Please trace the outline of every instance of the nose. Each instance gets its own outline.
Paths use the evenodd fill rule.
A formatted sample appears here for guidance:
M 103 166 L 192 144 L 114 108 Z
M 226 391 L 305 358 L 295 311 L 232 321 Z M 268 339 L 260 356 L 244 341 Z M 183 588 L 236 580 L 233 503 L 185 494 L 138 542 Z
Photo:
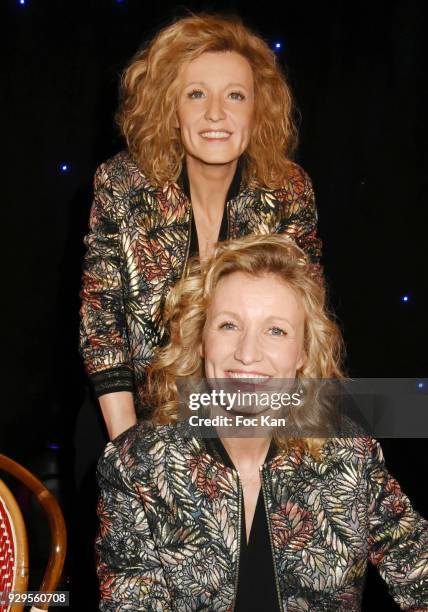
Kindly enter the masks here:
M 261 361 L 262 357 L 262 353 L 257 336 L 256 334 L 249 331 L 247 331 L 240 336 L 236 346 L 234 355 L 235 359 L 245 365 L 249 365 Z
M 221 96 L 214 95 L 209 97 L 206 109 L 205 115 L 205 119 L 215 122 L 219 121 L 225 118 L 225 115 L 222 106 Z

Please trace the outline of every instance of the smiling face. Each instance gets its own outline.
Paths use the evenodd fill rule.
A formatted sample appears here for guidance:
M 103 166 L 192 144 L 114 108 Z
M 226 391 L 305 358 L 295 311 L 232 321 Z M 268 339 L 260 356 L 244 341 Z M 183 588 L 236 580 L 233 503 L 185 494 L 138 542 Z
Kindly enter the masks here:
M 252 68 L 247 60 L 237 52 L 206 52 L 183 67 L 179 79 L 179 92 L 176 127 L 180 129 L 181 139 L 187 155 L 207 164 L 226 164 L 237 160 L 247 147 L 250 139 L 254 102 L 254 88 Z
M 208 379 L 247 379 L 253 377 L 266 384 L 271 379 L 294 379 L 297 371 L 304 363 L 304 334 L 305 316 L 302 301 L 299 296 L 278 277 L 271 274 L 260 277 L 252 277 L 239 271 L 220 279 L 208 310 L 202 339 L 201 354 L 205 361 L 205 374 Z

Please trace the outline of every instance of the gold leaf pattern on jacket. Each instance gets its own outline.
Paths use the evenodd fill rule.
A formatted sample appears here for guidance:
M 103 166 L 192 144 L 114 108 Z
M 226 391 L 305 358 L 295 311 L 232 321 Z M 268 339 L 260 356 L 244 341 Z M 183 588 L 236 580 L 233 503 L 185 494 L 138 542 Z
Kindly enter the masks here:
M 100 524 L 96 540 L 102 611 L 121 609 L 144 610 L 162 609 L 176 612 L 202 610 L 224 612 L 232 610 L 239 549 L 239 497 L 237 473 L 210 455 L 196 429 L 192 438 L 185 423 L 157 427 L 140 422 L 107 445 L 97 467 L 101 494 L 98 505 Z M 428 605 L 428 522 L 415 510 L 395 479 L 387 471 L 379 442 L 367 436 L 330 439 L 323 447 L 318 470 L 315 460 L 300 450 L 291 451 L 289 455 L 280 453 L 264 466 L 266 506 L 273 537 L 273 555 L 283 607 L 289 611 L 307 610 L 311 612 L 359 611 L 368 561 L 375 565 L 396 602 L 403 609 L 426 609 Z M 220 484 L 214 489 L 216 477 Z
M 128 153 L 123 151 L 98 167 L 94 180 L 94 197 L 89 218 L 89 230 L 83 241 L 86 247 L 81 292 L 80 350 L 86 370 L 94 385 L 97 395 L 118 390 L 133 391 L 137 412 L 142 409 L 141 396 L 146 369 L 153 357 L 154 350 L 166 336 L 161 314 L 164 300 L 171 287 L 182 275 L 187 260 L 191 223 L 191 203 L 178 183 L 171 183 L 162 189 L 151 185 Z M 290 162 L 289 178 L 284 186 L 277 190 L 255 189 L 241 185 L 239 193 L 227 202 L 228 238 L 234 238 L 249 234 L 284 233 L 293 238 L 308 255 L 321 281 L 322 275 L 320 264 L 321 242 L 317 236 L 317 214 L 311 180 L 301 167 Z

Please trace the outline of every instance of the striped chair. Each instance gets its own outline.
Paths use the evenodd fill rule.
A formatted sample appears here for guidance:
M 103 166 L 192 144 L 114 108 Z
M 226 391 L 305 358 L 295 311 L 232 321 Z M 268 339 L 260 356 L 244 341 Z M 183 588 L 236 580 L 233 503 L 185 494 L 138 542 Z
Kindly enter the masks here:
M 10 591 L 23 592 L 27 590 L 29 574 L 28 551 L 27 535 L 23 517 L 15 498 L 4 482 L 0 478 L 0 592 Z M 63 569 L 66 550 L 66 531 L 64 519 L 60 507 L 53 494 L 34 475 L 19 464 L 4 455 L 0 454 L 0 469 L 12 475 L 26 486 L 36 497 L 46 512 L 49 523 L 51 538 L 51 542 L 49 559 L 39 591 L 55 591 Z M 23 612 L 25 603 L 12 605 L 6 604 L 0 604 L 0 612 Z M 36 612 L 48 609 L 49 603 L 39 603 L 31 608 L 31 612 Z

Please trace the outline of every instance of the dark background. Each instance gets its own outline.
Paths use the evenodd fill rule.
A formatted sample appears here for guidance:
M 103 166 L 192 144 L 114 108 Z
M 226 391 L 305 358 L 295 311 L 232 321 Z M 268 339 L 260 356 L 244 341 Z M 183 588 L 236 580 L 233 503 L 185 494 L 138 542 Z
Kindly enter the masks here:
M 2 272 L 4 318 L 2 405 L 0 416 L 0 450 L 34 470 L 59 496 L 67 518 L 72 542 L 62 583 L 76 599 L 84 587 L 93 591 L 75 609 L 95 610 L 96 587 L 91 567 L 95 490 L 93 466 L 106 441 L 97 406 L 87 386 L 77 349 L 78 308 L 84 234 L 87 230 L 93 174 L 97 165 L 124 147 L 114 124 L 119 73 L 140 44 L 173 18 L 186 15 L 186 9 L 237 12 L 273 46 L 278 40 L 283 44 L 278 56 L 286 71 L 302 117 L 297 160 L 313 179 L 319 213 L 319 233 L 324 242 L 323 264 L 330 287 L 330 302 L 342 325 L 348 351 L 347 368 L 352 377 L 427 377 L 427 238 L 426 211 L 427 189 L 426 115 L 427 101 L 427 57 L 423 44 L 427 29 L 425 2 L 275 2 L 267 0 L 251 8 L 247 2 L 185 3 L 101 0 L 26 0 L 24 6 L 11 0 L 2 3 L 1 38 L 3 45 L 1 82 L 3 159 L 2 202 L 4 262 Z M 382 441 L 387 463 L 416 508 L 428 518 L 426 439 Z M 376 609 L 373 597 L 381 595 L 383 608 L 398 609 L 389 601 L 383 582 L 371 570 L 364 605 L 367 610 Z M 35 573 L 40 570 L 44 538 L 41 521 L 30 519 Z M 63 163 L 69 166 L 67 173 L 59 170 Z

